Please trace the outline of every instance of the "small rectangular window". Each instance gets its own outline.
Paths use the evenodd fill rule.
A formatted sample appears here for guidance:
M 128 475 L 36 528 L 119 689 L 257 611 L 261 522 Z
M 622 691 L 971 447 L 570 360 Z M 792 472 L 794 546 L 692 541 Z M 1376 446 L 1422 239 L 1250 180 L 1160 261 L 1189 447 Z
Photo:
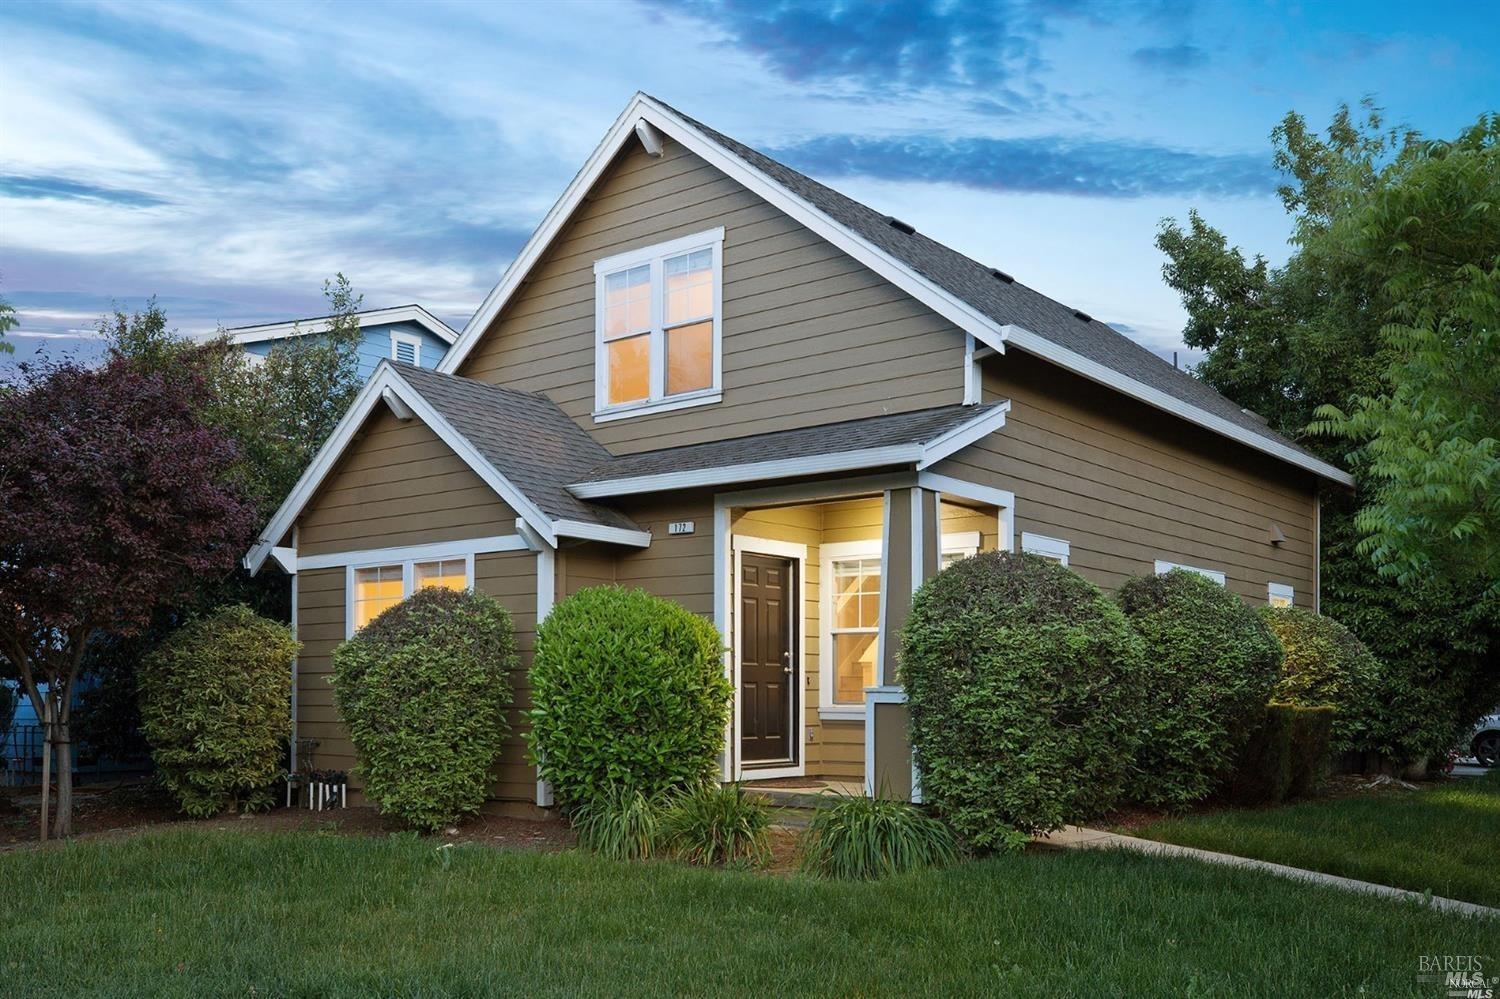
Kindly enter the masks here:
M 415 366 L 420 366 L 421 360 L 421 338 L 413 335 L 399 332 L 391 332 L 392 358 L 397 361 Z
M 469 584 L 467 577 L 467 560 L 462 558 L 447 560 L 416 563 L 414 569 L 414 588 L 418 590 L 428 587 L 437 586 L 455 590 L 462 590 L 467 588 Z
M 1272 582 L 1268 584 L 1268 605 L 1275 607 L 1292 606 L 1294 602 L 1294 588 L 1288 584 Z
M 720 380 L 720 302 L 722 228 L 602 260 L 596 263 L 596 417 L 602 419 L 716 401 Z
M 1022 553 L 1029 553 L 1056 561 L 1065 566 L 1069 565 L 1070 545 L 1068 541 L 1026 532 L 1022 532 Z
M 875 652 L 878 629 L 881 577 L 881 560 L 878 555 L 870 558 L 845 559 L 833 561 L 833 617 L 829 629 L 833 639 L 834 679 L 833 703 L 837 705 L 858 705 L 864 703 L 864 690 L 875 683 Z
M 366 567 L 355 570 L 353 607 L 354 613 L 354 631 L 362 628 L 385 610 L 401 601 L 404 594 L 404 576 L 402 564 L 384 566 Z
M 1226 576 L 1224 572 L 1160 560 L 1156 560 L 1154 564 L 1154 571 L 1158 576 L 1176 569 L 1194 573 L 1207 577 L 1222 585 L 1226 585 Z

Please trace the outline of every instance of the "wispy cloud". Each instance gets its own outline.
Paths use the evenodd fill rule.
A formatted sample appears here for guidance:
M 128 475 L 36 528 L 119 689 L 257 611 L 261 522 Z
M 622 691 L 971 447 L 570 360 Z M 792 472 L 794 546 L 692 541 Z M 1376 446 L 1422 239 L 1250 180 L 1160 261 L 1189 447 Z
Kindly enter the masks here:
M 1195 152 L 1121 140 L 1077 140 L 1059 137 L 945 139 L 941 137 L 871 138 L 843 135 L 817 137 L 776 151 L 776 155 L 814 175 L 832 177 L 855 176 L 949 184 L 994 191 L 1053 193 L 1112 198 L 1168 194 L 1207 194 L 1229 197 L 1272 193 L 1277 178 L 1266 157 Z
M 143 207 L 165 204 L 166 199 L 141 191 L 125 190 L 70 180 L 59 177 L 33 177 L 9 175 L 0 175 L 0 195 L 21 198 L 44 199 L 72 199 L 108 202 L 124 206 Z
M 1166 73 L 1178 73 L 1205 65 L 1208 61 L 1208 54 L 1205 50 L 1194 45 L 1183 42 L 1168 46 L 1146 46 L 1135 49 L 1131 54 L 1131 60 L 1138 65 L 1150 70 Z

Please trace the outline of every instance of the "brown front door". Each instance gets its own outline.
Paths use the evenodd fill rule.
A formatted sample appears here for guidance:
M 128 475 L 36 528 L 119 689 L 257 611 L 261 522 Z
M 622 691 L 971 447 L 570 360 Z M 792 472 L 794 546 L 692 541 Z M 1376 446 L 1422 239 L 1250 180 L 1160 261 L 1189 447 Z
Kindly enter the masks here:
M 798 685 L 796 635 L 793 621 L 795 564 L 792 559 L 742 553 L 739 594 L 740 627 L 740 725 L 741 761 L 746 765 L 795 762 L 796 743 L 792 735 Z

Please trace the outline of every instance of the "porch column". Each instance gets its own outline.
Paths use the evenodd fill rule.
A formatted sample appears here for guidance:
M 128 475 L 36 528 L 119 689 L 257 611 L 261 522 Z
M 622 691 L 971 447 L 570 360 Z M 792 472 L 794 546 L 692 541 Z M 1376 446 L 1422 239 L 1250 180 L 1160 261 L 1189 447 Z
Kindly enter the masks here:
M 879 617 L 877 686 L 866 692 L 866 792 L 909 800 L 919 800 L 908 737 L 905 698 L 899 679 L 900 631 L 909 616 L 914 591 L 937 571 L 940 564 L 940 495 L 933 490 L 915 487 L 886 490 L 884 502 L 881 600 Z

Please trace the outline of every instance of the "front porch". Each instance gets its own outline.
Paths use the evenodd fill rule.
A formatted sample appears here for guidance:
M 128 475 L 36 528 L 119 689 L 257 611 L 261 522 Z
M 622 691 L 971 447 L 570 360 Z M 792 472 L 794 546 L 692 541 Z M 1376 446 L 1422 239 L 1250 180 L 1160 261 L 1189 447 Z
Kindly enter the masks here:
M 718 495 L 715 502 L 716 617 L 727 644 L 725 669 L 736 691 L 723 764 L 724 779 L 752 782 L 758 793 L 797 808 L 831 793 L 863 793 L 921 800 L 906 734 L 906 709 L 897 674 L 898 642 L 892 639 L 906 619 L 915 588 L 951 560 L 1012 546 L 1013 498 L 1002 491 L 925 472 L 814 482 Z

